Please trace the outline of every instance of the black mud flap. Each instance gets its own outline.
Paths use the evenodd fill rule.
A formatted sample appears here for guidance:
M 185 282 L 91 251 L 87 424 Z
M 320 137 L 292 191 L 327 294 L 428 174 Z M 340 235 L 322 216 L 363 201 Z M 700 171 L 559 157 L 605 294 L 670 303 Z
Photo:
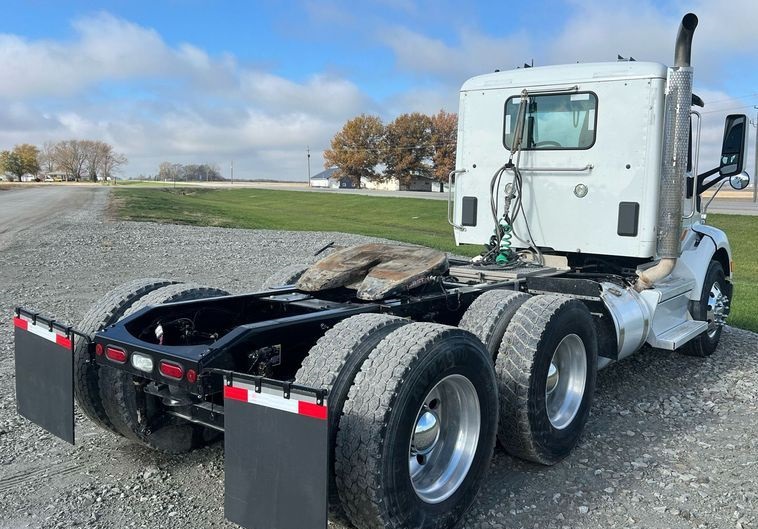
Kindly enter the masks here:
M 327 405 L 323 391 L 235 373 L 227 373 L 224 395 L 225 467 L 225 518 L 248 529 L 325 529 L 327 525 L 328 493 L 328 434 Z
M 18 309 L 14 317 L 15 339 L 16 400 L 18 413 L 58 437 L 74 445 L 73 331 L 69 328 L 56 323 L 52 320 Z

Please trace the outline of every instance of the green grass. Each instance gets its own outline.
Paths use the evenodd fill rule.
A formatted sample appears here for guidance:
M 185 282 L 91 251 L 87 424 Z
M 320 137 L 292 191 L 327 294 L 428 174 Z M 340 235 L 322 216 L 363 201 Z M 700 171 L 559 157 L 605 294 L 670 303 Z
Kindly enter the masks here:
M 251 189 L 224 190 L 188 188 L 160 189 L 137 186 L 115 188 L 115 215 L 125 219 L 209 226 L 238 227 L 252 229 L 271 229 L 345 232 L 379 237 L 417 244 L 465 255 L 476 255 L 481 249 L 475 246 L 455 246 L 451 229 L 446 220 L 446 201 L 405 198 L 377 197 L 347 194 Z M 733 251 L 735 296 L 729 321 L 731 325 L 758 332 L 758 217 L 714 214 L 708 217 L 709 223 L 724 230 L 728 235 Z
M 116 214 L 122 218 L 147 221 L 170 222 L 196 225 L 268 229 L 346 232 L 407 242 L 467 255 L 475 255 L 481 250 L 476 247 L 455 247 L 451 226 L 446 223 L 447 206 L 445 201 L 408 198 L 376 197 L 352 194 L 270 190 L 248 188 L 235 190 L 185 188 L 179 189 L 146 189 L 132 186 L 116 190 Z
M 734 267 L 733 278 L 735 289 L 734 298 L 728 323 L 734 326 L 758 332 L 758 216 L 749 216 L 712 214 L 708 216 L 708 223 L 725 231 L 729 239 L 733 254 Z

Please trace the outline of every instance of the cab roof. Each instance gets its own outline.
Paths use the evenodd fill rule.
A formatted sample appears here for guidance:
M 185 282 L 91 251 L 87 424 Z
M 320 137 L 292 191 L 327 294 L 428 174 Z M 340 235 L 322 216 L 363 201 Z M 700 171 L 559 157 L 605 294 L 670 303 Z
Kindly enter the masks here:
M 618 62 L 583 63 L 525 68 L 491 73 L 477 76 L 469 79 L 462 86 L 461 91 L 482 90 L 504 88 L 517 88 L 559 85 L 569 83 L 591 82 L 630 79 L 667 78 L 667 67 L 663 64 L 651 62 L 620 61 Z

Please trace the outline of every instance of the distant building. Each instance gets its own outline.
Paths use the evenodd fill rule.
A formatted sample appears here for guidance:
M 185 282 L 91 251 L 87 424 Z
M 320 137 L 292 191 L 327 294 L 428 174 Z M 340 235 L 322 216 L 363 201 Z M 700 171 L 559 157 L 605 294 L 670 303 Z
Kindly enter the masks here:
M 417 191 L 440 192 L 445 190 L 447 186 L 434 179 L 421 176 L 414 176 L 408 185 L 401 185 L 397 178 L 392 178 L 382 181 L 377 181 L 365 179 L 361 179 L 361 187 L 366 189 L 390 191 Z
M 344 176 L 339 178 L 335 175 L 337 171 L 337 167 L 331 167 L 311 177 L 310 183 L 311 187 L 322 188 L 331 188 L 335 189 L 344 188 L 354 188 L 353 180 L 351 178 Z
M 434 179 L 421 176 L 414 176 L 407 185 L 400 185 L 398 179 L 394 178 L 380 181 L 361 178 L 360 183 L 360 187 L 364 189 L 387 191 L 417 191 L 438 192 L 447 191 L 447 186 Z M 336 178 L 337 167 L 331 167 L 311 177 L 310 183 L 311 187 L 319 188 L 344 189 L 350 189 L 355 188 L 352 178 L 346 177 Z

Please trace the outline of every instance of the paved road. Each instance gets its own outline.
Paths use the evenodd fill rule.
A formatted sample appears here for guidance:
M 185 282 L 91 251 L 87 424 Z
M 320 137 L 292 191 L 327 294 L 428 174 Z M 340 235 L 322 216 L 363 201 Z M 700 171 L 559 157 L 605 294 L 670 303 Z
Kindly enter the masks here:
M 93 187 L 80 187 L 53 186 L 49 187 L 38 187 L 0 191 L 0 249 L 5 247 L 31 227 L 39 228 L 54 221 L 56 215 L 67 210 L 72 211 L 81 207 L 90 201 L 99 188 Z
M 708 210 L 711 213 L 719 213 L 743 215 L 758 215 L 758 203 L 752 201 L 752 199 L 738 199 L 724 198 L 716 197 Z

